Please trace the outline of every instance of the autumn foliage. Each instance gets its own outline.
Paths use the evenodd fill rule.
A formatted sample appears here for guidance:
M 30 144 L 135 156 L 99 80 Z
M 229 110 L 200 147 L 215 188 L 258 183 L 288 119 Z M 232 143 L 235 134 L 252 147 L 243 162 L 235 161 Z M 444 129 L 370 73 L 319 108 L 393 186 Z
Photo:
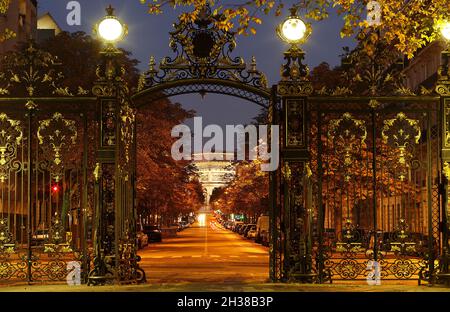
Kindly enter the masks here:
M 153 216 L 150 220 L 168 225 L 173 222 L 179 215 L 194 212 L 200 208 L 204 201 L 202 188 L 195 171 L 187 161 L 175 161 L 171 156 L 171 147 L 176 138 L 171 138 L 171 131 L 172 127 L 193 116 L 194 112 L 184 110 L 180 104 L 174 104 L 165 99 L 150 103 L 139 111 L 137 117 L 137 171 L 138 211 L 142 218 Z M 156 220 L 155 215 L 163 216 Z
M 233 30 L 240 34 L 256 33 L 255 25 L 263 23 L 263 16 L 272 13 L 276 15 L 288 15 L 287 8 L 295 5 L 299 10 L 299 14 L 310 21 L 319 21 L 327 18 L 332 11 L 336 12 L 342 17 L 344 24 L 341 30 L 341 37 L 353 36 L 361 31 L 376 28 L 388 42 L 392 42 L 398 51 L 410 57 L 419 49 L 437 38 L 436 24 L 449 18 L 450 4 L 449 0 L 412 0 L 408 1 L 390 0 L 376 1 L 380 6 L 380 17 L 381 23 L 377 26 L 369 25 L 367 17 L 367 8 L 368 0 L 305 0 L 299 1 L 261 0 L 218 2 L 216 7 L 216 1 L 212 0 L 140 0 L 141 3 L 147 5 L 147 9 L 150 14 L 161 14 L 165 8 L 191 7 L 195 9 L 190 13 L 182 13 L 179 20 L 188 22 L 195 20 L 199 13 L 201 7 L 208 3 L 213 8 L 213 12 L 217 17 L 217 25 L 224 30 Z
M 227 187 L 215 190 L 211 198 L 211 204 L 214 209 L 219 209 L 226 214 L 242 214 L 246 216 L 247 220 L 250 219 L 256 220 L 256 218 L 262 214 L 267 214 L 269 209 L 269 185 L 268 172 L 261 171 L 260 166 L 262 161 L 258 160 L 246 161 L 239 162 L 236 166 L 236 176 Z

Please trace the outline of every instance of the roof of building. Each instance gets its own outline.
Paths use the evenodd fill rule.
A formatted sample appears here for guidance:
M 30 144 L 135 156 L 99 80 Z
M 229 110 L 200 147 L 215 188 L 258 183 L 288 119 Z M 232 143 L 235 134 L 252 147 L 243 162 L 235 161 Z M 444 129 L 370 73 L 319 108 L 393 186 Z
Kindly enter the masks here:
M 37 25 L 38 30 L 41 29 L 54 29 L 55 31 L 55 35 L 59 34 L 62 30 L 61 28 L 53 17 L 49 12 L 47 12 L 43 14 L 38 18 Z

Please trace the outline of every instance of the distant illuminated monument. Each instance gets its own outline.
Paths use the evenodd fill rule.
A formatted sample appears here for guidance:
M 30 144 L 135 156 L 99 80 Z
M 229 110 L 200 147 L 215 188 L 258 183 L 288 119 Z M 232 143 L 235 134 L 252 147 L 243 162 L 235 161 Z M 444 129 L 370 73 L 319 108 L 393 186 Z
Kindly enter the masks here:
M 225 159 L 231 159 L 234 157 L 234 153 L 226 153 L 216 152 L 214 153 L 193 154 L 193 164 L 197 167 L 200 181 L 204 189 L 205 199 L 205 204 L 208 206 L 210 202 L 210 198 L 215 188 L 225 187 L 235 175 L 235 169 L 231 161 Z M 201 156 L 202 160 L 195 160 Z M 222 160 L 216 160 L 221 158 L 223 154 Z M 209 159 L 216 159 L 214 160 L 207 160 Z

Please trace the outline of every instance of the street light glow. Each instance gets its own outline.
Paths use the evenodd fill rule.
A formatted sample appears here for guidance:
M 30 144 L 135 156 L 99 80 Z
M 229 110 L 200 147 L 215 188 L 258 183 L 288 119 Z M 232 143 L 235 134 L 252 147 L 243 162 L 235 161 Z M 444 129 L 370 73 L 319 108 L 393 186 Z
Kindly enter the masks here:
M 203 214 L 199 214 L 198 219 L 199 225 L 201 226 L 205 226 L 206 224 L 206 214 L 202 213 Z
M 101 21 L 98 28 L 99 35 L 106 41 L 113 42 L 120 40 L 124 33 L 124 28 L 121 22 L 115 18 L 113 17 L 108 17 Z
M 291 17 L 286 20 L 282 25 L 282 30 L 281 28 L 282 35 L 285 39 L 287 41 L 290 43 L 294 43 L 299 41 L 304 38 L 307 30 L 305 23 L 299 18 L 297 17 Z
M 446 22 L 442 25 L 441 29 L 441 33 L 442 35 L 445 39 L 446 40 L 450 41 L 450 22 Z
M 298 8 L 294 7 L 290 9 L 291 14 L 283 22 L 278 25 L 277 29 L 277 33 L 280 38 L 287 43 L 294 45 L 304 43 L 311 33 L 311 29 L 310 25 L 305 23 L 297 14 L 297 9 Z

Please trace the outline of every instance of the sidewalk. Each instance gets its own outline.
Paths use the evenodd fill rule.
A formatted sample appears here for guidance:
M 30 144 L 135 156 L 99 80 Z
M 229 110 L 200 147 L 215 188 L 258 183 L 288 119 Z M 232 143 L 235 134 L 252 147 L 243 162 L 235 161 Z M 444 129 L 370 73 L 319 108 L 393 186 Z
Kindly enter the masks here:
M 401 285 L 389 284 L 377 286 L 370 286 L 362 284 L 358 285 L 332 284 L 274 284 L 270 283 L 258 284 L 224 284 L 216 285 L 197 283 L 179 283 L 177 284 L 154 284 L 134 285 L 112 286 L 88 286 L 84 285 L 78 286 L 56 285 L 28 285 L 0 286 L 0 292 L 450 292 L 450 288 L 434 286 Z

